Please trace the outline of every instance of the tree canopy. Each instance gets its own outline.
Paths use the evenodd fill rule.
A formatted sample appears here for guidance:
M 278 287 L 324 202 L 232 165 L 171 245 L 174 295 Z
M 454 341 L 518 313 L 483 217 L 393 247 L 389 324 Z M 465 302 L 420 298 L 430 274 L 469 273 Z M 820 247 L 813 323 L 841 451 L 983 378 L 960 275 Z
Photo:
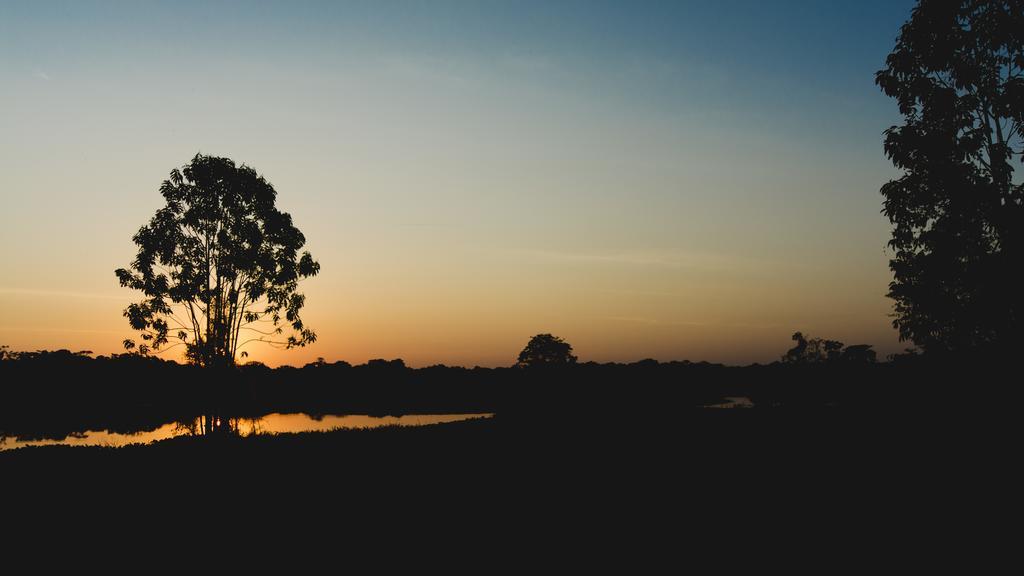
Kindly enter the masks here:
M 183 344 L 190 362 L 203 366 L 233 365 L 240 348 L 253 340 L 288 349 L 314 342 L 317 335 L 303 323 L 300 314 L 306 299 L 298 290 L 298 280 L 318 274 L 319 267 L 308 251 L 299 252 L 306 242 L 302 233 L 293 225 L 291 216 L 275 208 L 276 192 L 271 184 L 246 165 L 237 166 L 228 158 L 196 155 L 185 167 L 173 170 L 159 188 L 166 203 L 132 238 L 139 251 L 129 267 L 115 270 L 121 285 L 143 292 L 144 299 L 127 307 L 124 313 L 133 329 L 138 330 L 143 342 L 137 349 L 142 355 Z M 124 343 L 127 350 L 136 350 L 135 340 L 127 339 Z
M 894 254 L 889 264 L 894 276 L 888 295 L 894 300 L 894 324 L 903 340 L 911 340 L 926 351 L 953 352 L 1014 348 L 1021 343 L 1020 323 L 1024 233 L 1024 190 L 1014 171 L 1024 152 L 1024 0 L 922 0 L 902 27 L 895 46 L 875 80 L 885 94 L 897 100 L 904 122 L 885 131 L 884 151 L 903 175 L 883 185 L 884 213 L 894 226 L 889 246 Z
M 572 353 L 572 346 L 559 337 L 545 333 L 533 336 L 526 346 L 519 354 L 517 365 L 524 367 L 570 365 L 576 363 L 577 359 Z
M 801 332 L 797 332 L 792 335 L 792 340 L 797 343 L 781 359 L 784 364 L 815 364 L 845 362 L 859 364 L 876 362 L 877 356 L 871 345 L 863 344 L 846 346 L 840 341 L 817 338 L 808 338 Z

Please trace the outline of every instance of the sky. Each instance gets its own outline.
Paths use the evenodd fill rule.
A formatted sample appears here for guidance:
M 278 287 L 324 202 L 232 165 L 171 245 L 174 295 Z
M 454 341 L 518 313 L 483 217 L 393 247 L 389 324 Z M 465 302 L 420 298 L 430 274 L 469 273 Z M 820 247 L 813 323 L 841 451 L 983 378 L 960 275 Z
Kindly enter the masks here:
M 119 352 L 123 338 L 134 336 L 121 312 L 140 295 L 118 285 L 113 270 L 129 265 L 136 251 L 130 237 L 162 206 L 159 183 L 198 152 L 231 158 L 262 173 L 278 191 L 278 209 L 291 213 L 322 273 L 303 282 L 305 322 L 320 336 L 315 345 L 285 352 L 250 344 L 249 356 L 272 365 L 401 357 L 410 365 L 510 366 L 531 335 L 550 332 L 570 341 L 581 361 L 688 360 L 744 364 L 777 360 L 791 345 L 792 332 L 875 345 L 881 356 L 904 349 L 891 325 L 889 224 L 882 214 L 881 185 L 899 175 L 883 154 L 882 131 L 900 121 L 897 108 L 873 83 L 914 3 L 906 1 L 448 2 L 0 2 L 0 342 L 16 350 L 59 349 Z

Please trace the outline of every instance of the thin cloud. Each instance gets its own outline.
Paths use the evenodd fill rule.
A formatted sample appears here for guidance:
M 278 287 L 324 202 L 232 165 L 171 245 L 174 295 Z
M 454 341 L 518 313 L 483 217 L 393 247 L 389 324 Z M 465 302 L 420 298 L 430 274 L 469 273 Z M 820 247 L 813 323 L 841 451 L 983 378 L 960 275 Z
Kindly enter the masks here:
M 692 295 L 686 294 L 679 292 L 659 291 L 637 290 L 598 289 L 595 291 L 603 293 L 626 295 L 663 297 L 681 299 L 685 299 L 692 298 Z
M 620 252 L 598 253 L 574 252 L 539 250 L 529 250 L 521 252 L 528 256 L 545 259 L 569 262 L 621 264 L 651 266 L 676 268 L 685 265 L 682 261 L 656 253 L 632 252 Z
M 109 334 L 118 334 L 122 335 L 127 332 L 123 330 L 84 329 L 72 328 L 50 328 L 30 327 L 6 325 L 0 325 L 0 332 L 17 332 L 42 333 L 47 334 L 54 333 Z
M 643 317 L 619 316 L 602 316 L 601 319 L 619 322 L 623 322 L 650 325 L 679 326 L 708 326 L 710 323 L 702 322 L 676 321 L 667 321 L 653 318 Z
M 763 262 L 722 254 L 638 251 L 586 252 L 577 252 L 542 250 L 526 250 L 516 252 L 530 257 L 556 261 L 586 263 L 639 266 L 675 269 L 685 268 L 702 269 L 717 269 L 743 267 L 748 267 L 754 264 L 765 264 Z
M 544 71 L 552 69 L 554 67 L 552 59 L 546 55 L 531 53 L 509 53 L 504 56 L 502 60 L 505 65 L 510 68 L 531 72 L 532 71 Z
M 680 250 L 658 251 L 620 251 L 582 252 L 535 249 L 533 250 L 513 250 L 512 253 L 535 260 L 544 260 L 569 264 L 587 264 L 609 266 L 636 267 L 687 272 L 699 272 L 713 274 L 725 274 L 731 277 L 758 277 L 768 273 L 774 273 L 781 269 L 792 270 L 805 267 L 805 263 L 797 261 L 785 261 L 769 258 L 737 254 Z
M 40 70 L 36 70 L 31 74 L 34 78 L 42 80 L 47 81 L 51 80 L 51 77 L 47 73 Z
M 633 323 L 654 326 L 681 326 L 704 327 L 745 328 L 778 328 L 784 325 L 777 323 L 754 323 L 732 322 L 703 322 L 685 321 L 667 320 L 645 317 L 621 316 L 602 316 L 600 319 L 618 322 Z
M 126 300 L 126 294 L 117 295 L 110 293 L 99 293 L 68 291 L 60 291 L 41 289 L 0 287 L 0 295 L 30 296 L 34 297 L 57 298 L 100 299 L 105 300 Z

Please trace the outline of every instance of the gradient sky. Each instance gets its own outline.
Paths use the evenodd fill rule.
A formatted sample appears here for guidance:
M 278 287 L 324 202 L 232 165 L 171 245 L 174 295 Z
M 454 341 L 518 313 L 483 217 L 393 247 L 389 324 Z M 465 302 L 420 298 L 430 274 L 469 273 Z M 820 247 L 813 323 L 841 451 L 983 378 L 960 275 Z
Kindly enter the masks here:
M 138 295 L 119 287 L 113 273 L 135 256 L 131 236 L 163 204 L 157 186 L 198 151 L 250 164 L 276 186 L 279 208 L 291 213 L 323 271 L 304 283 L 306 321 L 321 337 L 315 345 L 288 353 L 250 347 L 252 357 L 272 364 L 402 357 L 410 364 L 509 365 L 532 334 L 551 331 L 572 343 L 581 360 L 691 359 L 731 363 L 770 362 L 784 353 L 795 330 L 852 343 L 873 343 L 882 355 L 902 349 L 889 317 L 888 223 L 881 214 L 880 185 L 897 174 L 882 152 L 882 130 L 899 121 L 896 106 L 872 84 L 914 3 L 894 0 L 847 2 L 353 2 L 0 2 L 0 343 L 22 350 L 65 348 L 111 354 L 131 332 L 120 311 Z

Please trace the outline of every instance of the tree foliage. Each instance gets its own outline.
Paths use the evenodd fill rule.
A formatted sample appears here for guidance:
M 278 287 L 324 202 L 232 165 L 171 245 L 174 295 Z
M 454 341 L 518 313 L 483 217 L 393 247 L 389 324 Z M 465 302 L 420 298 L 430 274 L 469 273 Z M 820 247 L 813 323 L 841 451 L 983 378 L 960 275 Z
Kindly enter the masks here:
M 884 213 L 894 226 L 889 245 L 894 254 L 889 264 L 894 276 L 888 295 L 894 300 L 894 324 L 903 340 L 909 339 L 927 351 L 949 352 L 1012 347 L 1020 344 L 1022 247 L 1024 228 L 1024 191 L 1014 167 L 1023 159 L 1024 105 L 1024 0 L 983 1 L 979 0 L 946 1 L 922 0 L 902 28 L 895 46 L 875 80 L 886 95 L 897 99 L 904 123 L 886 130 L 884 151 L 903 175 L 883 185 Z
M 307 251 L 299 252 L 306 242 L 302 233 L 293 225 L 291 216 L 275 208 L 276 190 L 249 166 L 236 166 L 231 159 L 197 155 L 184 168 L 172 171 L 159 190 L 167 203 L 132 237 L 139 251 L 128 269 L 115 270 L 122 286 L 142 291 L 145 297 L 123 312 L 133 329 L 140 331 L 143 343 L 136 348 L 142 355 L 178 345 L 186 346 L 188 360 L 201 366 L 232 365 L 240 348 L 250 341 L 258 341 L 285 348 L 303 346 L 316 340 L 316 334 L 304 324 L 299 314 L 306 300 L 298 290 L 298 280 L 318 274 L 319 266 Z M 130 338 L 123 343 L 130 352 L 137 346 Z
M 815 364 L 845 362 L 850 363 L 872 363 L 877 360 L 877 356 L 871 345 L 863 344 L 846 346 L 840 341 L 830 340 L 819 338 L 806 338 L 800 331 L 792 334 L 792 338 L 797 344 L 782 357 L 782 363 L 793 364 Z
M 559 337 L 546 333 L 533 336 L 526 346 L 519 354 L 517 365 L 523 367 L 554 366 L 575 364 L 577 360 L 576 356 L 572 355 L 572 346 Z

